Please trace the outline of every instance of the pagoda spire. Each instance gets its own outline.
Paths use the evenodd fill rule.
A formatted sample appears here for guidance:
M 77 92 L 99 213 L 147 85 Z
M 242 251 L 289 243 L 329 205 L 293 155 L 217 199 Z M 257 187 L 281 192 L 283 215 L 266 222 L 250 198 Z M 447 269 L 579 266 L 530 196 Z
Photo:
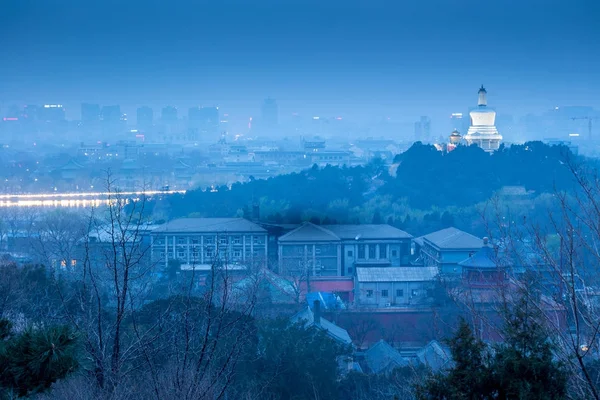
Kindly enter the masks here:
M 483 85 L 483 83 L 480 88 L 478 93 L 479 97 L 478 102 L 478 106 L 486 106 L 487 104 L 487 97 L 486 99 L 487 92 Z

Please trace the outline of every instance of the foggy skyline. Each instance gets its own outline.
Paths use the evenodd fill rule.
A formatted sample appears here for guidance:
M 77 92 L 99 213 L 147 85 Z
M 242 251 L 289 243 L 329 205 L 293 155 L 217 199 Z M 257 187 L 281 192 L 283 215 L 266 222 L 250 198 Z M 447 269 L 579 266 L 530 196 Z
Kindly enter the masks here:
M 184 115 L 191 105 L 217 105 L 235 117 L 259 116 L 262 102 L 267 96 L 277 99 L 280 115 L 284 118 L 295 112 L 305 115 L 337 115 L 363 121 L 383 116 L 407 123 L 424 114 L 436 120 L 476 105 L 476 91 L 482 83 L 489 89 L 489 103 L 502 114 L 540 113 L 555 106 L 582 105 L 600 108 L 597 94 L 600 89 L 600 53 L 594 48 L 600 40 L 600 29 L 594 25 L 600 6 L 591 0 L 519 3 L 511 0 L 496 4 L 468 1 L 453 5 L 441 0 L 401 6 L 392 2 L 306 2 L 288 1 L 285 6 L 269 0 L 249 4 L 236 1 L 207 2 L 175 1 L 129 1 L 126 5 L 110 0 L 99 3 L 75 1 L 11 1 L 0 16 L 0 43 L 5 53 L 0 68 L 0 103 L 4 108 L 13 101 L 33 104 L 64 103 L 69 119 L 79 118 L 80 103 L 118 104 L 133 120 L 137 106 L 148 105 L 157 111 L 165 105 L 177 105 Z

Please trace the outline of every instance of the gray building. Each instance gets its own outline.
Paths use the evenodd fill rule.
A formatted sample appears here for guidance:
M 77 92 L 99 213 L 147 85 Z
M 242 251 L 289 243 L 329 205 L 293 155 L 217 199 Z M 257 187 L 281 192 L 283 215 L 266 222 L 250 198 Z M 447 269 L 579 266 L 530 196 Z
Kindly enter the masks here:
M 437 267 L 393 267 L 387 268 L 378 267 L 374 268 L 357 268 L 355 280 L 355 302 L 362 306 L 383 307 L 404 306 L 426 304 L 432 299 L 435 282 L 438 272 Z
M 281 273 L 294 275 L 307 273 L 313 276 L 352 276 L 356 267 L 397 267 L 409 264 L 411 235 L 389 225 L 322 225 L 318 226 L 311 223 L 307 223 L 279 238 L 279 265 Z
M 417 252 L 424 266 L 434 266 L 438 267 L 439 271 L 444 274 L 455 274 L 460 275 L 462 271 L 459 263 L 476 253 L 483 245 L 482 239 L 456 228 L 451 227 L 425 235 L 414 240 L 417 248 Z
M 162 263 L 166 268 L 171 260 L 175 260 L 181 263 L 181 269 L 209 269 L 215 261 L 220 260 L 230 267 L 243 268 L 266 265 L 267 255 L 267 231 L 256 224 L 241 218 L 184 218 L 171 221 L 154 229 L 151 234 L 152 261 Z

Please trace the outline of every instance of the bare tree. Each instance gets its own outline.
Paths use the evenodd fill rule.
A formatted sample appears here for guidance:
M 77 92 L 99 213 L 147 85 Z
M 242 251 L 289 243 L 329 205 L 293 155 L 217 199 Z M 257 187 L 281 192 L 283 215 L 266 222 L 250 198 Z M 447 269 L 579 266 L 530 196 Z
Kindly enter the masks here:
M 491 204 L 487 218 L 489 231 L 496 233 L 498 242 L 513 261 L 522 271 L 512 271 L 518 275 L 522 275 L 520 285 L 530 292 L 538 294 L 537 306 L 546 319 L 546 323 L 558 343 L 557 355 L 571 370 L 571 387 L 580 397 L 600 399 L 599 385 L 589 366 L 591 362 L 600 360 L 600 182 L 596 171 L 591 170 L 567 157 L 563 165 L 571 171 L 574 181 L 574 190 L 568 192 L 554 191 L 554 202 L 543 221 L 530 221 L 526 216 L 516 217 L 510 214 L 510 210 L 500 209 L 498 203 Z M 562 310 L 559 314 L 548 312 L 549 302 L 557 310 Z
M 193 262 L 186 274 L 180 273 L 178 284 L 168 285 L 167 293 L 157 296 L 154 292 L 161 278 L 156 272 L 159 267 L 150 261 L 150 242 L 147 238 L 149 223 L 146 219 L 146 199 L 127 200 L 114 187 L 114 182 L 108 174 L 106 191 L 109 195 L 106 207 L 93 211 L 89 218 L 85 236 L 79 243 L 80 254 L 77 277 L 73 276 L 73 290 L 61 291 L 66 319 L 80 332 L 85 343 L 86 372 L 80 378 L 80 385 L 88 385 L 86 397 L 91 398 L 219 399 L 224 398 L 235 374 L 237 364 L 243 355 L 252 354 L 247 348 L 253 344 L 253 323 L 250 317 L 255 303 L 255 295 L 240 300 L 231 288 L 234 283 L 225 251 L 220 257 L 218 250 L 209 271 L 198 268 Z M 65 384 L 60 388 L 64 396 L 75 396 L 74 387 Z M 74 302 L 78 307 L 66 307 Z

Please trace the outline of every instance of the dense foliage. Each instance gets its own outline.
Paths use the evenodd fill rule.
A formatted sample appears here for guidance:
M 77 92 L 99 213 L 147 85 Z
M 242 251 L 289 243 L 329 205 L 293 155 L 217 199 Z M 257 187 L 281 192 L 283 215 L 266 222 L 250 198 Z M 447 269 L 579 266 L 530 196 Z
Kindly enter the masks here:
M 463 320 L 453 338 L 448 341 L 454 364 L 450 369 L 430 376 L 416 387 L 419 400 L 443 399 L 447 400 L 470 399 L 521 399 L 525 400 L 544 399 L 565 399 L 567 395 L 567 373 L 564 365 L 555 359 L 554 354 L 556 348 L 550 340 L 548 333 L 540 321 L 541 316 L 530 300 L 524 297 L 506 311 L 505 327 L 503 331 L 504 341 L 490 348 L 475 336 L 467 323 Z
M 573 176 L 567 165 L 576 158 L 565 146 L 548 146 L 538 141 L 503 148 L 491 155 L 476 146 L 462 146 L 449 153 L 440 152 L 432 146 L 416 143 L 410 149 L 396 157 L 395 164 L 390 167 L 377 160 L 364 166 L 350 167 L 313 167 L 305 171 L 259 180 L 219 187 L 209 190 L 200 189 L 156 202 L 153 208 L 156 220 L 188 216 L 221 217 L 252 217 L 252 205 L 259 205 L 261 220 L 279 223 L 297 223 L 307 219 L 317 223 L 391 223 L 414 234 L 418 234 L 465 221 L 464 225 L 472 222 L 477 213 L 473 206 L 487 201 L 505 186 L 522 186 L 536 196 L 558 190 L 570 190 L 573 186 Z
M 76 371 L 79 365 L 78 356 L 77 339 L 73 331 L 67 326 L 59 326 L 32 328 L 16 333 L 12 329 L 12 324 L 3 318 L 0 322 L 0 398 L 24 397 L 34 393 L 39 393 L 49 389 L 53 383 Z

